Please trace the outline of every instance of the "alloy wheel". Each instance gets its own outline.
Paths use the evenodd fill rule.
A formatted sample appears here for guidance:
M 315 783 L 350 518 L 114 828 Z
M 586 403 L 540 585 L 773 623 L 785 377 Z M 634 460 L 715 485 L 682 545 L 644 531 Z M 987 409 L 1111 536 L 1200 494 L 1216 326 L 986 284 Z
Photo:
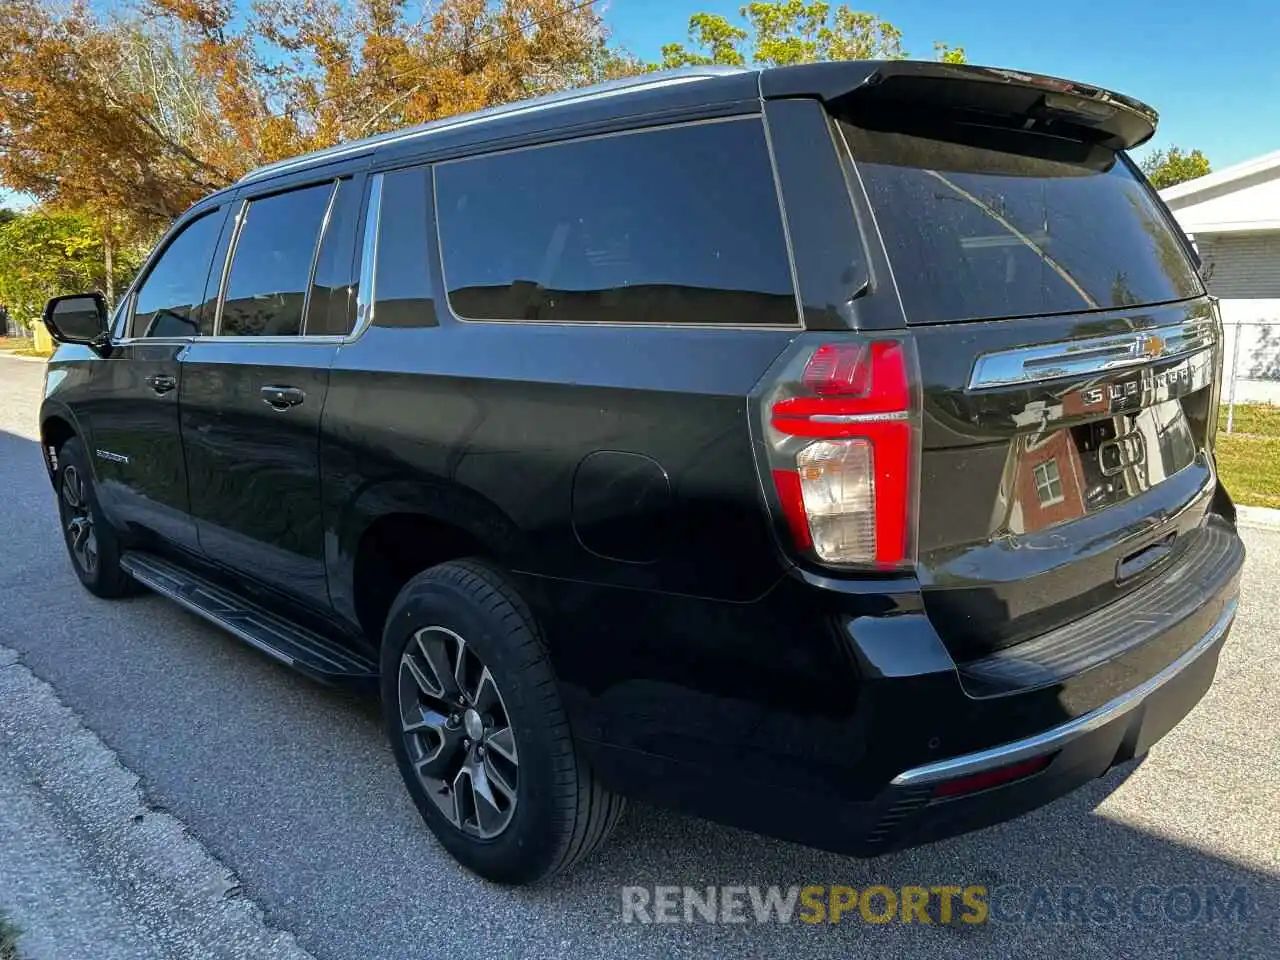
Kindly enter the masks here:
M 63 508 L 63 520 L 68 540 L 73 556 L 83 572 L 92 577 L 96 572 L 99 560 L 97 539 L 84 482 L 75 466 L 69 465 L 63 471 L 61 494 Z
M 410 760 L 428 795 L 450 822 L 463 833 L 486 840 L 496 838 L 509 825 L 517 803 L 518 760 L 514 734 L 504 702 L 491 672 L 461 636 L 441 626 L 432 626 L 416 630 L 401 657 L 399 681 L 399 713 Z

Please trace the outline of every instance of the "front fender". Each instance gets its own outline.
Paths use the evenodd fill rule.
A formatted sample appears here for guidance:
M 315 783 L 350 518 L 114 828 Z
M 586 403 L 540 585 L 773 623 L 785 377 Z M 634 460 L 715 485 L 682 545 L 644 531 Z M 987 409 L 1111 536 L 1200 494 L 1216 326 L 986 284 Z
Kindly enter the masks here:
M 91 441 L 86 427 L 66 403 L 46 395 L 45 400 L 41 404 L 39 412 L 41 454 L 50 484 L 56 486 L 55 463 L 50 454 L 50 446 L 61 443 L 70 436 L 79 436 L 89 453 L 88 460 L 93 480 L 97 482 L 95 458 L 91 454 L 90 445 Z

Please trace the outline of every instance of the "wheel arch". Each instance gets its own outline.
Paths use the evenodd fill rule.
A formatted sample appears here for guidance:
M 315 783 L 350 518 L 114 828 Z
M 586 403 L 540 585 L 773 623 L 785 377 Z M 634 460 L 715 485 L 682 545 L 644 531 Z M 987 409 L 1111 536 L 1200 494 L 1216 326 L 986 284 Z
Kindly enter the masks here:
M 56 485 L 56 453 L 66 441 L 74 437 L 80 437 L 84 442 L 84 436 L 70 411 L 59 406 L 50 407 L 47 403 L 41 412 L 40 437 L 41 451 L 50 483 Z
M 511 519 L 492 503 L 468 489 L 402 480 L 373 484 L 360 491 L 330 529 L 328 558 L 331 599 L 337 613 L 361 630 L 372 643 L 380 643 L 387 612 L 403 585 L 417 573 L 443 562 L 470 556 L 483 557 L 509 568 L 525 555 L 524 537 Z

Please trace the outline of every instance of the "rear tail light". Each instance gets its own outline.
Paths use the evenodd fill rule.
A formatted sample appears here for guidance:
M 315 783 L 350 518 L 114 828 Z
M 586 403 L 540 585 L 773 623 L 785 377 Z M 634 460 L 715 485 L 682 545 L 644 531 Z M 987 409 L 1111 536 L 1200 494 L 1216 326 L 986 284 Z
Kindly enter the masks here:
M 889 340 L 852 340 L 826 344 L 789 360 L 763 405 L 770 472 L 795 549 L 824 563 L 890 570 L 908 567 L 914 562 L 914 492 L 918 427 L 915 419 L 914 359 L 909 342 Z

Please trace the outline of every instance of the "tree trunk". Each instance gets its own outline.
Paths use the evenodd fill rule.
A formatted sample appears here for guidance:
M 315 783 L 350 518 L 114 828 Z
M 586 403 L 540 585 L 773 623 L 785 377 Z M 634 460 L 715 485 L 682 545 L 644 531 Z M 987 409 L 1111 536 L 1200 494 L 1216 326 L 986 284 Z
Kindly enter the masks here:
M 105 294 L 109 310 L 114 310 L 114 284 L 113 251 L 112 241 L 109 227 L 104 225 L 103 234 L 103 244 L 105 275 Z

